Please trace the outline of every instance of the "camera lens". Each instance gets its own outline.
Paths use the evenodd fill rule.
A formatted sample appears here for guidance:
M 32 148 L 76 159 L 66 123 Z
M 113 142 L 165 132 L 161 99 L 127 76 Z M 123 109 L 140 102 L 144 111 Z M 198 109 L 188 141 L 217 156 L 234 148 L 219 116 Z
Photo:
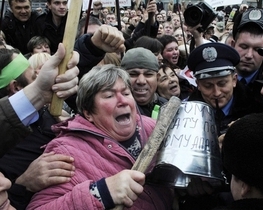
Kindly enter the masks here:
M 201 22 L 203 15 L 203 10 L 197 6 L 192 6 L 188 8 L 187 8 L 184 13 L 185 22 L 188 26 L 192 26 L 193 27 L 197 25 Z

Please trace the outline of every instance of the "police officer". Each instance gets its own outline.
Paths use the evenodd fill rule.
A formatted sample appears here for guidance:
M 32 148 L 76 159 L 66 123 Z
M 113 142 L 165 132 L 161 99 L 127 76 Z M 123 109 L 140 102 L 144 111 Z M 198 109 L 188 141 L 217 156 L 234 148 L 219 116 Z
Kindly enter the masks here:
M 247 10 L 244 12 L 239 14 L 235 19 L 233 27 L 233 39 L 230 45 L 236 49 L 240 56 L 240 61 L 236 68 L 238 79 L 239 80 L 246 85 L 246 87 L 250 92 L 250 93 L 259 104 L 255 109 L 255 112 L 263 112 L 263 102 L 262 97 L 259 95 L 261 86 L 255 81 L 263 78 L 262 77 L 263 49 L 263 9 L 253 8 Z
M 240 57 L 236 50 L 229 46 L 221 43 L 206 43 L 193 50 L 188 59 L 188 68 L 193 71 L 196 78 L 197 86 L 197 90 L 191 94 L 188 100 L 194 101 L 192 100 L 202 101 L 212 106 L 215 112 L 215 118 L 217 125 L 218 135 L 224 133 L 227 128 L 229 123 L 254 111 L 255 104 L 251 96 L 244 85 L 240 82 L 238 80 L 235 66 L 239 63 Z

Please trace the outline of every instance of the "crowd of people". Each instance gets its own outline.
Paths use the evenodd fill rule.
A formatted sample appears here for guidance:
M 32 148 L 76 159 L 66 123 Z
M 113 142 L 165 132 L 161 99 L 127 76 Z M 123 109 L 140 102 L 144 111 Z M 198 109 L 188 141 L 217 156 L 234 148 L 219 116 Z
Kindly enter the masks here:
M 194 5 L 170 1 L 166 9 L 162 0 L 147 2 L 134 0 L 130 7 L 120 8 L 120 18 L 114 8 L 104 7 L 101 1 L 93 1 L 93 9 L 81 12 L 73 53 L 67 65 L 67 71 L 59 76 L 58 66 L 66 55 L 65 48 L 62 42 L 66 25 L 69 4 L 67 0 L 47 0 L 45 9 L 40 8 L 36 11 L 32 10 L 31 0 L 8 0 L 9 7 L 2 18 L 0 40 L 0 124 L 2 128 L 0 146 L 0 210 L 15 209 L 112 209 L 120 206 L 133 209 L 180 210 L 263 209 L 263 167 L 261 147 L 262 143 L 263 85 L 262 65 L 263 61 L 263 9 L 250 7 L 245 4 L 220 7 L 215 9 L 216 16 L 206 28 L 202 28 L 201 22 L 191 27 L 186 24 L 184 11 Z M 161 109 L 172 97 L 177 97 L 182 101 L 200 101 L 211 107 L 214 112 L 218 141 L 221 153 L 223 166 L 222 177 L 226 179 L 218 187 L 200 176 L 193 176 L 188 186 L 184 189 L 154 183 L 149 177 L 155 165 L 154 159 L 145 174 L 131 169 L 155 127 Z M 61 116 L 52 116 L 49 109 L 53 93 L 64 100 Z

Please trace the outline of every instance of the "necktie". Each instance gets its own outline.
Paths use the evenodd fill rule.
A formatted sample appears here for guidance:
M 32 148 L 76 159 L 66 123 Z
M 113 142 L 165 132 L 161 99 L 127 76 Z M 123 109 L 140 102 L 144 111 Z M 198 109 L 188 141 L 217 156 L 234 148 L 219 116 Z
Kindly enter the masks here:
M 245 85 L 247 85 L 246 79 L 244 78 L 243 77 L 240 81 Z

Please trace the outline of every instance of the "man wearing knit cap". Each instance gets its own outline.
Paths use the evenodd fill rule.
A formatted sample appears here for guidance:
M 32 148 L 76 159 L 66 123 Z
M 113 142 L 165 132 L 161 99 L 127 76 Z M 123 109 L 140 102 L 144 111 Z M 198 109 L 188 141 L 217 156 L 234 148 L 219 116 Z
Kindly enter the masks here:
M 245 115 L 253 112 L 254 107 L 253 98 L 245 91 L 246 87 L 237 80 L 237 75 L 235 71 L 235 67 L 238 63 L 240 57 L 236 50 L 229 46 L 221 43 L 207 43 L 195 48 L 189 56 L 188 63 L 189 69 L 193 71 L 197 84 L 197 90 L 190 95 L 189 100 L 196 100 L 205 102 L 214 108 L 217 126 L 218 135 L 224 133 L 227 128 L 229 123 Z
M 263 135 L 263 114 L 252 114 L 244 117 L 234 123 L 228 130 L 224 138 L 222 150 L 223 159 L 223 163 L 227 171 L 232 174 L 231 183 L 231 192 L 235 201 L 227 208 L 223 208 L 227 210 L 234 209 L 258 210 L 263 208 L 263 152 L 262 154 L 263 143 L 262 139 Z
M 159 69 L 159 65 L 156 57 L 150 50 L 140 47 L 134 48 L 127 51 L 123 58 L 121 62 L 121 67 L 126 70 L 129 74 L 131 79 L 132 88 L 132 92 L 136 102 L 137 102 L 139 109 L 142 114 L 147 116 L 156 118 L 154 110 L 156 110 L 166 102 L 168 101 L 161 97 L 156 93 L 157 85 L 157 74 Z

